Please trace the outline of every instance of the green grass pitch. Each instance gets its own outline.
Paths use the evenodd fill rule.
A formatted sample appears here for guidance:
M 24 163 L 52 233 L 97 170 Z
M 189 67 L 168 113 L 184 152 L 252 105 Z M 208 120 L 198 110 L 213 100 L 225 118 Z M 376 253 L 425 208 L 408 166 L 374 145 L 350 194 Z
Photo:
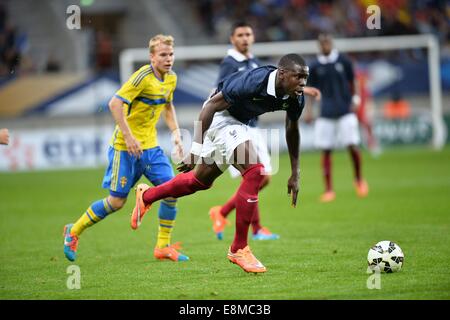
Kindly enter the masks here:
M 235 190 L 239 182 L 225 174 L 217 180 L 213 189 L 180 199 L 178 217 L 172 241 L 183 241 L 184 252 L 192 259 L 184 264 L 155 260 L 152 256 L 157 230 L 157 204 L 146 217 L 140 229 L 134 232 L 129 225 L 129 215 L 135 200 L 131 196 L 125 208 L 88 230 L 81 236 L 77 262 L 71 263 L 64 258 L 62 231 L 64 224 L 75 221 L 93 201 L 105 196 L 107 192 L 100 187 L 104 169 L 90 170 L 0 174 L 0 299 L 450 299 L 450 147 L 441 152 L 436 152 L 422 148 L 402 148 L 388 151 L 375 159 L 364 153 L 363 170 L 370 186 L 369 198 L 358 199 L 353 188 L 351 167 L 348 154 L 342 151 L 334 153 L 333 174 L 337 197 L 334 203 L 322 204 L 317 201 L 323 188 L 319 153 L 303 153 L 301 160 L 301 189 L 297 208 L 290 207 L 286 184 L 289 173 L 288 155 L 281 156 L 279 172 L 261 194 L 260 201 L 262 223 L 282 237 L 276 241 L 250 241 L 253 252 L 268 267 L 268 272 L 261 275 L 247 274 L 225 258 L 234 233 L 234 225 L 225 230 L 225 238 L 222 242 L 215 239 L 207 212 L 210 206 L 223 203 Z M 381 289 L 367 289 L 366 258 L 369 247 L 381 240 L 397 241 L 405 253 L 405 263 L 401 272 L 381 275 Z M 81 290 L 69 290 L 66 286 L 68 265 L 79 265 L 81 272 Z

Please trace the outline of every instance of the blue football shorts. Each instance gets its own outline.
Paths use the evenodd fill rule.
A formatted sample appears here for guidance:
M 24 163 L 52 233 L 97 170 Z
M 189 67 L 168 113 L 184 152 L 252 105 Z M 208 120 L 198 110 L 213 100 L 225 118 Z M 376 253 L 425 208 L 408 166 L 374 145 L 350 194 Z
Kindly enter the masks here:
M 110 190 L 110 195 L 117 197 L 126 198 L 131 189 L 141 177 L 143 175 L 155 186 L 163 183 L 173 178 L 174 174 L 173 170 L 168 158 L 159 146 L 154 148 L 143 150 L 143 153 L 139 159 L 125 151 L 120 151 L 110 147 L 108 153 L 109 164 L 106 170 L 103 180 L 102 187 Z

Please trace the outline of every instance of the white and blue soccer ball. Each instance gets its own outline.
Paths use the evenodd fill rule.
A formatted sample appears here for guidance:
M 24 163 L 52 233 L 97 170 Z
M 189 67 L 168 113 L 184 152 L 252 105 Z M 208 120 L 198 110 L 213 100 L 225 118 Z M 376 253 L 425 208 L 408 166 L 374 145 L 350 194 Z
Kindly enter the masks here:
M 369 267 L 373 272 L 380 272 L 389 273 L 396 272 L 400 271 L 403 265 L 404 261 L 404 254 L 401 248 L 395 243 L 391 241 L 380 241 L 372 247 L 369 250 L 367 259 Z

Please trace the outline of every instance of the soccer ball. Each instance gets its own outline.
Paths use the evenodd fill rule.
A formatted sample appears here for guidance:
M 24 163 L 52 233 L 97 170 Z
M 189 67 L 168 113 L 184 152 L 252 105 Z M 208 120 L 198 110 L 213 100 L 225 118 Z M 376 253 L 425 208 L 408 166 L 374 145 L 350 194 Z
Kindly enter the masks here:
M 404 255 L 400 247 L 395 243 L 391 241 L 380 241 L 372 247 L 369 250 L 367 258 L 369 267 L 372 271 L 390 273 L 400 271 L 402 267 L 404 260 Z

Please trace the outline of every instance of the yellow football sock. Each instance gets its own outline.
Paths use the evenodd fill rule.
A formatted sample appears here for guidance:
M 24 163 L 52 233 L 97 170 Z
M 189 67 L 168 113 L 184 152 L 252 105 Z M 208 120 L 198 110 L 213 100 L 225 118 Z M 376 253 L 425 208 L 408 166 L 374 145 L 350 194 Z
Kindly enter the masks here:
M 159 227 L 157 242 L 156 246 L 159 248 L 163 248 L 170 244 L 171 239 L 171 235 L 175 221 L 176 220 L 168 220 L 160 219 L 159 222 L 160 222 Z
M 90 206 L 87 211 L 82 215 L 72 227 L 71 230 L 71 234 L 74 234 L 78 236 L 87 228 L 93 225 L 97 222 L 101 220 L 101 219 L 94 214 Z

